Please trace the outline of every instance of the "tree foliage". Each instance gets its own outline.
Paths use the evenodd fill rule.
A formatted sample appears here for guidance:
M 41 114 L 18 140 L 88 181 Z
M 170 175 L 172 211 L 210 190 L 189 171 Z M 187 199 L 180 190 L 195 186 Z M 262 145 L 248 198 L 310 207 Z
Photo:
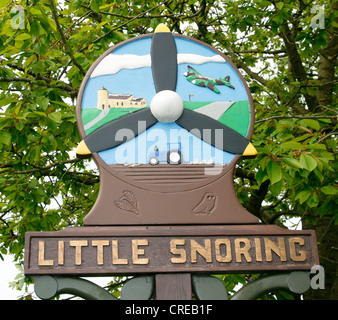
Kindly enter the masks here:
M 162 21 L 174 32 L 194 37 L 212 45 L 227 55 L 245 76 L 253 96 L 256 113 L 253 143 L 259 152 L 257 158 L 239 161 L 235 174 L 236 190 L 242 204 L 264 223 L 283 226 L 290 217 L 300 217 L 304 227 L 317 230 L 321 263 L 326 269 L 326 289 L 310 293 L 309 298 L 337 298 L 337 184 L 336 178 L 337 168 L 337 79 L 338 25 L 336 1 L 284 0 L 227 1 L 215 0 L 116 1 L 92 0 L 59 1 L 47 0 L 18 1 L 0 0 L 0 174 L 0 256 L 11 253 L 17 263 L 22 264 L 25 232 L 30 231 L 60 230 L 67 226 L 81 225 L 82 220 L 94 203 L 99 189 L 99 174 L 90 161 L 76 159 L 74 149 L 79 141 L 75 113 L 75 103 L 80 84 L 86 72 L 96 59 L 111 46 L 129 38 L 153 31 Z M 224 276 L 223 280 L 231 292 L 237 282 L 246 282 L 245 276 Z

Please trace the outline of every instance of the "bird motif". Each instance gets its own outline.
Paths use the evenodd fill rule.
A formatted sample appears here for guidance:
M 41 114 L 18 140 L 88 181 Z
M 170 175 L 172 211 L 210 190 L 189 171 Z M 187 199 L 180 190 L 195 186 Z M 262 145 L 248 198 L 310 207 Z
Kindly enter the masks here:
M 115 201 L 114 202 L 116 206 L 122 210 L 132 214 L 139 215 L 141 215 L 141 213 L 139 209 L 139 203 L 137 199 L 133 193 L 131 191 L 125 190 L 124 192 L 123 190 L 123 195 L 119 200 Z
M 229 87 L 230 88 L 235 89 L 235 87 L 231 85 L 230 80 L 230 76 L 226 76 L 225 78 L 215 79 L 203 76 L 197 70 L 190 66 L 188 66 L 188 72 L 184 72 L 184 76 L 186 76 L 188 81 L 195 85 L 203 87 L 206 87 L 218 94 L 220 93 L 220 91 L 217 87 L 216 85 L 225 85 Z
M 217 197 L 213 194 L 211 193 L 206 193 L 203 198 L 193 210 L 193 213 L 196 215 L 210 215 L 214 209 L 216 204 Z

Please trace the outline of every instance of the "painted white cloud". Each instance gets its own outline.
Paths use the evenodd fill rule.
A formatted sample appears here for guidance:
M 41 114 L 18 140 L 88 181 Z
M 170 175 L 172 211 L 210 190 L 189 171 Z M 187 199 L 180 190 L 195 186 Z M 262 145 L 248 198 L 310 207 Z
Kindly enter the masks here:
M 150 54 L 146 55 L 140 55 L 126 54 L 122 55 L 110 54 L 100 62 L 92 73 L 90 78 L 94 78 L 100 76 L 114 74 L 118 72 L 122 69 L 134 69 L 151 66 L 151 59 Z M 203 64 L 209 62 L 213 62 L 224 63 L 225 59 L 219 55 L 209 56 L 210 57 L 193 54 L 178 54 L 177 57 L 178 64 L 186 63 L 197 64 Z
M 142 56 L 130 54 L 118 55 L 113 54 L 109 54 L 100 62 L 92 73 L 91 78 L 104 75 L 114 74 L 118 72 L 122 69 L 134 69 L 144 67 L 150 67 L 151 65 L 150 55 L 142 55 Z
M 177 57 L 178 64 L 188 63 L 195 64 L 203 64 L 209 62 L 213 62 L 224 63 L 225 61 L 225 59 L 219 55 L 209 56 L 204 56 L 193 54 L 178 54 Z

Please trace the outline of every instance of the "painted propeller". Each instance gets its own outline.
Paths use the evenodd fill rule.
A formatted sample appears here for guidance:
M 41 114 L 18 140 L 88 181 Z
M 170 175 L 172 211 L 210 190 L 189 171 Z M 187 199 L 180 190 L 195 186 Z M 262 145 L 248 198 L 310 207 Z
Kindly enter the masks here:
M 152 37 L 151 50 L 151 65 L 156 94 L 153 98 L 150 104 L 150 108 L 142 109 L 114 120 L 108 123 L 86 136 L 83 141 L 79 144 L 76 152 L 78 157 L 84 158 L 89 156 L 93 153 L 102 151 L 113 148 L 125 142 L 134 138 L 158 122 L 170 123 L 175 122 L 179 125 L 204 141 L 224 151 L 245 156 L 257 155 L 257 151 L 249 141 L 236 131 L 212 118 L 205 115 L 188 109 L 184 109 L 182 100 L 179 95 L 175 92 L 177 79 L 177 53 L 175 41 L 171 32 L 164 24 L 160 24 L 156 29 Z

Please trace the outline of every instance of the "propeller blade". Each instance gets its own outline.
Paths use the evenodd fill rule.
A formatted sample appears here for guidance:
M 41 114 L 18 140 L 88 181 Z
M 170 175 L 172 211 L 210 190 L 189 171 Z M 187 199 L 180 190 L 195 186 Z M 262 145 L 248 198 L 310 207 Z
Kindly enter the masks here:
M 112 148 L 132 139 L 156 123 L 157 119 L 151 114 L 150 108 L 146 108 L 126 115 L 109 122 L 87 136 L 79 145 L 76 152 L 78 157 L 86 157 L 95 152 L 98 152 Z
M 169 90 L 174 91 L 176 90 L 177 74 L 177 53 L 175 41 L 173 36 L 168 27 L 163 24 L 159 24 L 156 29 L 152 37 L 151 50 L 151 61 L 152 73 L 156 92 L 159 92 L 163 90 Z
M 183 115 L 175 122 L 199 138 L 217 148 L 230 153 L 247 156 L 256 155 L 257 151 L 249 141 L 239 133 L 227 126 L 205 115 L 188 109 L 184 109 Z

